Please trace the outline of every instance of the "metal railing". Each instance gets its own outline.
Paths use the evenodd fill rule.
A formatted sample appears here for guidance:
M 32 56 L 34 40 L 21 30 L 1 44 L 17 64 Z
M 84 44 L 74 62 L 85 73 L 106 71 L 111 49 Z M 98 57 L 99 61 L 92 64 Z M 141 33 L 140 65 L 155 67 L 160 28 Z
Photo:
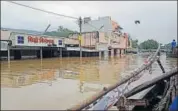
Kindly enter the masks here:
M 163 77 L 157 78 L 159 79 L 160 79 L 160 80 L 164 78 L 164 79 L 168 78 L 170 80 L 166 82 L 168 83 L 166 85 L 168 86 L 165 88 L 165 92 L 163 93 L 164 95 L 163 94 L 162 98 L 158 104 L 157 104 L 153 107 L 153 111 L 159 111 L 157 110 L 161 111 L 168 110 L 169 105 L 172 101 L 178 94 L 177 92 L 178 88 L 177 85 L 178 79 L 177 81 L 178 73 L 178 68 L 175 68 L 171 70 L 172 71 L 166 72 L 166 73 Z M 158 83 L 160 81 L 158 80 L 157 80 Z M 153 81 L 152 84 L 154 83 Z M 175 76 L 172 76 L 173 75 Z

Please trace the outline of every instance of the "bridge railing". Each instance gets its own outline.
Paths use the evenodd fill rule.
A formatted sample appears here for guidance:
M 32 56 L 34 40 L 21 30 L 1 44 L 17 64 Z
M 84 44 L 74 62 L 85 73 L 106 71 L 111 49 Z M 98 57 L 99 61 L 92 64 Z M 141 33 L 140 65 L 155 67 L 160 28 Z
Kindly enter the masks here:
M 141 72 L 149 68 L 155 61 L 159 61 L 160 64 L 159 65 L 162 63 L 159 60 L 160 52 L 160 46 L 159 44 L 158 48 L 154 54 L 149 57 L 148 56 L 147 63 L 145 63 L 140 67 L 132 72 L 131 73 L 131 74 L 117 83 L 107 88 L 105 88 L 100 92 L 90 98 L 75 106 L 69 109 L 70 110 L 84 110 L 88 109 L 97 110 L 106 110 L 110 107 L 112 106 L 118 101 L 119 97 L 118 87 L 122 85 L 126 84 L 125 88 L 123 89 L 125 90 L 131 82 L 138 80 L 140 76 L 139 75 Z M 115 98 L 112 102 L 111 100 L 108 104 L 108 98 L 112 97 L 110 96 L 114 96 Z M 163 66 L 162 69 L 163 73 L 165 72 Z M 119 92 L 121 93 L 120 96 L 121 96 L 124 91 Z

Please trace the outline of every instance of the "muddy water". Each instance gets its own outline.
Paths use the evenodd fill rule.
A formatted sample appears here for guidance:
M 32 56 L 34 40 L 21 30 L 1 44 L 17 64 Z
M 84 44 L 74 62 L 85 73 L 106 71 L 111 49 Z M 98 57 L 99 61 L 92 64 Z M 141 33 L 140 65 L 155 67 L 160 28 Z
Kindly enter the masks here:
M 145 57 L 134 55 L 128 55 L 121 57 L 112 57 L 107 59 L 95 57 L 90 58 L 88 57 L 80 59 L 78 58 L 53 58 L 40 60 L 40 59 L 27 60 L 15 61 L 11 61 L 9 65 L 6 61 L 1 62 L 1 97 L 2 97 L 1 101 L 2 109 L 66 109 L 77 103 L 82 101 L 101 90 L 104 86 L 108 86 L 115 83 L 121 79 L 131 71 L 141 65 L 145 59 Z M 176 65 L 177 62 L 176 59 L 168 59 L 165 55 L 161 55 L 161 60 L 166 70 L 169 70 Z M 158 64 L 154 64 L 155 66 L 153 70 L 158 72 L 162 72 L 157 65 Z

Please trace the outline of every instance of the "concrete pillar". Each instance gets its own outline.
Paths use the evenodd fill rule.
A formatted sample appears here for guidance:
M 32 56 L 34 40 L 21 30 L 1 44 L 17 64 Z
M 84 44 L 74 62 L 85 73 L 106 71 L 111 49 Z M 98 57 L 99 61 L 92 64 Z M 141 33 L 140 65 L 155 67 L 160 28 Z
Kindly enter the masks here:
M 111 49 L 111 57 L 115 56 L 114 55 L 114 49 Z
M 125 55 L 127 53 L 127 49 L 125 49 L 124 52 Z
M 123 55 L 123 49 L 121 49 L 121 55 Z
M 122 53 L 122 49 L 119 49 L 119 55 L 120 57 Z
M 10 68 L 10 46 L 6 47 L 8 48 L 8 68 Z
M 40 47 L 40 61 L 41 73 L 42 71 L 42 63 L 43 65 L 42 61 L 43 55 L 42 47 Z
M 108 58 L 108 54 L 109 54 L 108 50 L 105 50 L 104 53 L 104 58 Z
M 7 49 L 8 47 L 8 58 L 7 56 L 8 60 L 8 65 L 10 62 L 10 47 L 8 45 Z
M 125 54 L 125 50 L 123 48 L 121 51 L 121 55 L 124 55 Z
M 102 53 L 102 51 L 99 51 L 99 59 L 101 59 Z
M 123 49 L 123 56 L 125 53 L 125 49 Z
M 60 47 L 60 58 L 62 58 L 62 47 Z
M 40 58 L 42 61 L 43 56 L 42 47 L 40 47 Z
M 115 55 L 118 56 L 120 54 L 119 49 L 115 49 Z
M 126 54 L 126 49 L 123 49 L 123 54 Z

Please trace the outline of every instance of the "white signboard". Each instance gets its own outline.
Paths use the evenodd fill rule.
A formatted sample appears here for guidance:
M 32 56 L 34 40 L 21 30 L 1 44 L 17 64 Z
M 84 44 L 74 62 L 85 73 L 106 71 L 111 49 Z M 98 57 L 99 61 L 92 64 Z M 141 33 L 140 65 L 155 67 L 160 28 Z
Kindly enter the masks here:
M 13 41 L 13 45 L 16 46 L 35 46 L 50 47 L 48 46 L 53 47 L 64 47 L 64 39 L 62 38 L 53 37 L 49 37 L 38 35 L 20 34 L 22 33 L 13 33 L 10 38 Z
M 7 51 L 8 46 L 8 42 L 2 41 L 0 41 L 1 46 L 0 49 L 2 51 Z

